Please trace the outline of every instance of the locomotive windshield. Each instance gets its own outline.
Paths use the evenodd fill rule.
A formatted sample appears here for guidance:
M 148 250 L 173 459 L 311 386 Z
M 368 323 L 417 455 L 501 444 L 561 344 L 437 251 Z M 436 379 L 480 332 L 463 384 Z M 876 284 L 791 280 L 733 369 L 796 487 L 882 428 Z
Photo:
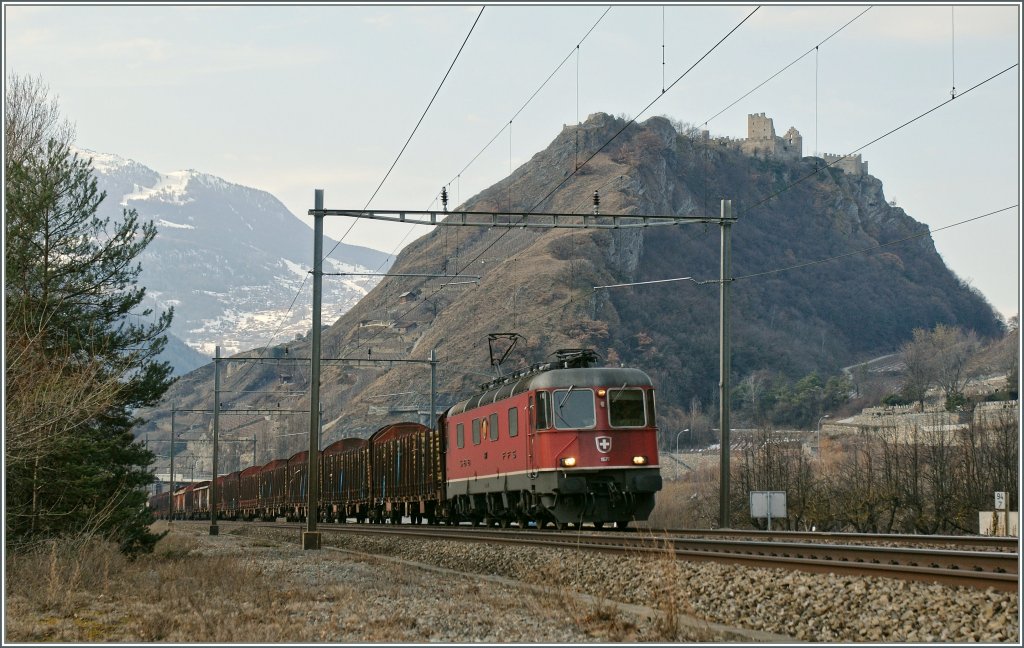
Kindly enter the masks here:
M 553 394 L 554 410 L 554 422 L 557 429 L 590 428 L 595 426 L 595 404 L 593 391 L 589 389 L 577 389 L 570 387 L 569 389 L 555 390 Z
M 609 394 L 608 405 L 610 425 L 614 427 L 641 427 L 645 425 L 644 395 L 641 389 L 610 389 Z

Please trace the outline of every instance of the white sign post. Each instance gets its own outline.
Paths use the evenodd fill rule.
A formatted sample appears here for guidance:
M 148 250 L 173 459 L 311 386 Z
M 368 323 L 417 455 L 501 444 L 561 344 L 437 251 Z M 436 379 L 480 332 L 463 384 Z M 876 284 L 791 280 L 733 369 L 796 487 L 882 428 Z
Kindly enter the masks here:
M 767 518 L 767 529 L 771 530 L 772 518 L 787 518 L 787 503 L 785 491 L 749 491 L 751 517 L 756 519 Z

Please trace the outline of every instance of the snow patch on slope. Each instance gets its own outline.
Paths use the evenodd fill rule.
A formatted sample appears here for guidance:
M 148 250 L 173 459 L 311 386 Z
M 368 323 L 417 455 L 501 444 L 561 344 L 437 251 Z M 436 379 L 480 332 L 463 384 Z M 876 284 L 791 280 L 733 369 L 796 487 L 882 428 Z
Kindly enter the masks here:
M 168 221 L 164 219 L 158 219 L 156 223 L 158 227 L 163 227 L 173 229 L 181 229 L 196 230 L 195 226 L 187 224 L 183 224 L 175 223 Z
M 136 192 L 124 195 L 120 204 L 125 207 L 132 200 L 140 201 L 155 200 L 180 206 L 195 201 L 187 192 L 188 183 L 195 173 L 191 171 L 179 171 L 160 175 L 160 180 L 154 187 L 148 188 L 136 186 Z

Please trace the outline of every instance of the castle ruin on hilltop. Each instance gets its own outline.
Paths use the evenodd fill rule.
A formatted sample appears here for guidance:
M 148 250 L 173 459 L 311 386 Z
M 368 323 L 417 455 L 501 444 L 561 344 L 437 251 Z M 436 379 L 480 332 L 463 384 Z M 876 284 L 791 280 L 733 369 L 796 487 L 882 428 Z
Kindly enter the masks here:
M 776 135 L 772 118 L 766 117 L 765 113 L 748 114 L 748 136 L 744 140 L 724 137 L 713 139 L 715 143 L 731 149 L 738 150 L 747 155 L 760 158 L 796 161 L 802 159 L 802 137 L 798 130 L 791 126 L 782 137 Z M 829 164 L 851 175 L 868 175 L 868 163 L 862 161 L 860 153 L 846 157 L 839 155 L 824 153 L 819 156 Z M 701 130 L 701 138 L 706 141 L 710 140 L 709 130 Z

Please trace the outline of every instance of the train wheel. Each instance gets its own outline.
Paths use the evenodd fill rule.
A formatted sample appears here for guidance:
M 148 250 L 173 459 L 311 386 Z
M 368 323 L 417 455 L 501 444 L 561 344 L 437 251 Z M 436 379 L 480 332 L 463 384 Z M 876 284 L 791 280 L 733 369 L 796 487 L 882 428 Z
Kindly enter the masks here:
M 526 530 L 529 526 L 529 522 L 528 518 L 524 515 L 517 516 L 517 523 L 520 528 Z
M 595 521 L 593 524 L 595 529 L 599 530 L 603 528 L 604 526 L 604 522 L 602 521 Z
M 554 525 L 555 529 L 561 531 L 567 529 L 568 525 L 567 523 L 555 520 Z
M 615 528 L 618 530 L 624 530 L 628 527 L 629 523 L 629 520 L 623 520 L 621 521 L 617 521 L 615 524 Z
M 500 528 L 505 529 L 509 528 L 510 524 L 509 518 L 503 517 L 499 519 L 498 524 Z

